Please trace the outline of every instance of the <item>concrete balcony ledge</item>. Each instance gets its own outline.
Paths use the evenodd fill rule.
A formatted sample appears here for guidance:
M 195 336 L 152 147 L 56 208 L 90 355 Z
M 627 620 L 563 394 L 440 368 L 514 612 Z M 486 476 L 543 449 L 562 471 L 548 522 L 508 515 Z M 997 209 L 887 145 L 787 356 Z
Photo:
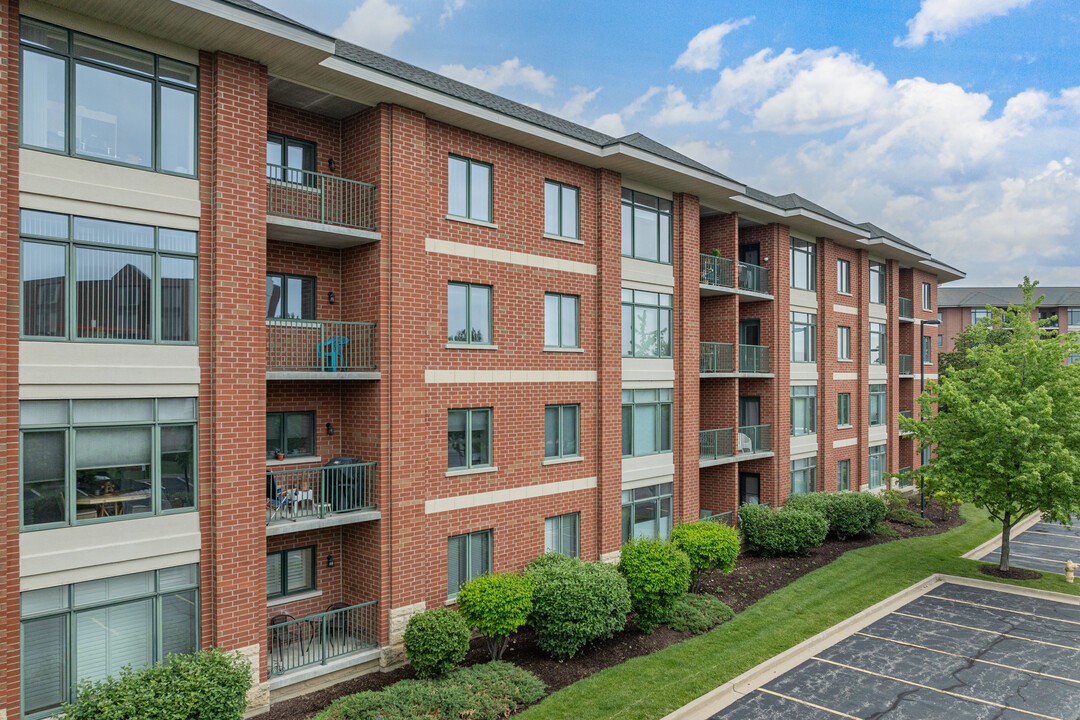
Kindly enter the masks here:
M 774 296 L 770 294 L 747 290 L 735 287 L 720 286 L 701 283 L 699 284 L 700 292 L 700 297 L 708 297 L 722 295 L 735 295 L 740 296 L 740 302 L 746 301 L 775 300 Z
M 295 520 L 284 519 L 271 522 L 266 527 L 266 536 L 270 536 L 301 532 L 356 523 L 375 521 L 381 519 L 381 512 L 377 510 L 357 511 L 330 514 L 323 518 L 313 517 L 302 518 Z
M 383 652 L 381 648 L 376 647 L 360 651 L 331 660 L 324 665 L 313 665 L 295 670 L 270 678 L 267 683 L 269 691 L 275 694 L 284 688 L 301 683 L 306 683 L 312 680 L 360 665 L 379 660 Z M 286 697 L 275 697 L 271 700 L 280 701 L 286 699 Z M 312 691 L 319 688 L 311 688 Z
M 377 232 L 284 216 L 267 214 L 267 239 L 340 249 L 381 241 L 381 234 Z
M 332 380 L 336 381 L 355 380 L 381 380 L 381 371 L 350 371 L 338 372 L 316 371 L 266 371 L 266 380 Z
M 775 378 L 775 374 L 771 373 L 743 372 L 729 372 L 711 373 L 703 372 L 699 374 L 701 379 L 743 378 L 752 379 L 756 378 L 761 379 L 770 379 Z
M 728 464 L 741 460 L 739 455 L 732 455 L 716 458 L 703 458 L 699 460 L 699 468 L 705 468 Z

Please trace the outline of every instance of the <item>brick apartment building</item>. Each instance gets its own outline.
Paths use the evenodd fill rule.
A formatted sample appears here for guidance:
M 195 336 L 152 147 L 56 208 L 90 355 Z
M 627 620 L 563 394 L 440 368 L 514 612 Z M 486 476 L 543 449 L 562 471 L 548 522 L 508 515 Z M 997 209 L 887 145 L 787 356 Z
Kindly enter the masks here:
M 981 319 L 990 315 L 989 307 L 1002 308 L 1023 303 L 1023 293 L 1018 287 L 951 287 L 940 289 L 938 311 L 942 324 L 937 329 L 936 343 L 941 352 L 953 352 L 955 336 Z M 1035 294 L 1044 296 L 1042 303 L 1032 314 L 1032 320 L 1056 318 L 1056 323 L 1047 327 L 1055 329 L 1061 334 L 1073 331 L 1080 331 L 1080 287 L 1046 287 L 1038 286 Z
M 627 536 L 666 536 L 673 523 L 732 513 L 740 502 L 783 503 L 792 492 L 883 487 L 886 473 L 920 465 L 918 448 L 898 431 L 897 414 L 912 409 L 921 371 L 935 378 L 937 344 L 920 341 L 921 322 L 937 319 L 939 285 L 963 274 L 871 223 L 855 224 L 796 195 L 774 196 L 741 183 L 637 134 L 613 138 L 310 30 L 246 0 L 4 0 L 0 5 L 4 236 L 8 262 L 3 375 L 6 502 L 0 718 L 44 718 L 72 696 L 72 684 L 202 646 L 238 649 L 254 662 L 253 707 L 400 660 L 403 625 L 417 611 L 452 603 L 459 583 L 484 572 L 517 569 L 547 549 L 612 561 Z

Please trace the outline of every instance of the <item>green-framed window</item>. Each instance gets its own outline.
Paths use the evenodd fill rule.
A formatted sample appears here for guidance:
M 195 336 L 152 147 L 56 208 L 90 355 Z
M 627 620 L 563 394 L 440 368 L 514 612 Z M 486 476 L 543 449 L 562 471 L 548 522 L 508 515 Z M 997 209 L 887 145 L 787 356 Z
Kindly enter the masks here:
M 791 488 L 790 493 L 792 496 L 815 492 L 816 488 L 816 466 L 817 456 L 798 459 L 791 461 Z
M 291 137 L 277 133 L 268 133 L 266 158 L 267 164 L 267 178 L 291 183 L 313 185 L 316 177 L 307 173 L 316 171 L 316 146 L 314 142 Z
M 885 304 L 886 300 L 887 287 L 886 278 L 886 267 L 884 263 L 875 261 L 869 261 L 869 302 L 876 304 Z
M 837 491 L 850 491 L 850 460 L 839 460 L 837 467 Z
M 21 258 L 21 335 L 24 339 L 43 340 L 179 344 L 197 343 L 197 263 L 198 235 L 194 232 L 23 209 L 20 213 Z
M 492 408 L 471 408 L 469 409 L 452 409 L 448 411 L 448 428 L 447 432 L 448 444 L 448 470 L 457 470 L 487 467 L 491 465 L 492 425 Z
M 622 188 L 621 226 L 622 256 L 668 264 L 672 263 L 672 201 L 624 188 Z
M 932 364 L 932 348 L 931 343 L 933 339 L 929 336 L 925 336 L 921 338 L 921 360 L 923 365 L 927 365 Z
M 850 409 L 850 393 L 838 393 L 837 398 L 837 428 L 845 428 L 851 426 Z
M 23 16 L 20 20 L 21 77 L 20 82 L 20 141 L 26 147 L 171 174 L 194 177 L 197 173 L 198 107 L 198 67 L 96 37 L 75 32 Z
M 976 324 L 985 319 L 990 319 L 992 316 L 991 310 L 984 308 L 975 308 L 971 310 L 971 324 Z
M 1067 320 L 1069 330 L 1080 328 L 1080 308 L 1068 308 L 1067 313 Z
M 491 529 L 448 537 L 448 599 L 456 598 L 460 588 L 472 580 L 492 571 L 493 542 Z
M 544 420 L 545 424 L 544 445 L 544 453 L 545 459 L 555 459 L 573 457 L 578 457 L 580 453 L 579 436 L 580 406 L 576 404 L 550 405 L 545 406 Z
M 790 312 L 791 332 L 791 363 L 816 363 L 816 313 Z
M 869 364 L 874 365 L 885 365 L 887 352 L 886 339 L 886 325 L 882 323 L 877 323 L 871 322 L 869 325 Z
M 851 294 L 850 283 L 850 261 L 843 259 L 837 259 L 837 289 L 839 293 L 846 294 Z
M 492 222 L 492 164 L 454 155 L 448 155 L 448 215 L 486 222 Z
M 21 707 L 23 718 L 42 718 L 55 714 L 64 702 L 76 702 L 76 685 L 83 680 L 94 681 L 117 675 L 125 664 L 136 669 L 162 661 L 169 655 L 195 652 L 199 646 L 199 565 L 186 565 L 23 592 L 20 596 Z
M 881 426 L 885 424 L 886 418 L 886 406 L 887 402 L 886 385 L 882 384 L 869 385 L 869 404 L 868 408 L 869 422 L 869 427 Z
M 27 400 L 20 402 L 20 453 L 21 523 L 23 530 L 51 528 L 190 511 L 197 507 L 197 409 L 196 398 L 126 399 Z
M 622 293 L 622 356 L 627 357 L 672 358 L 672 296 L 668 294 L 629 289 L 623 288 Z
M 923 282 L 921 285 L 923 310 L 928 311 L 932 311 L 932 289 L 930 283 Z
M 672 451 L 672 412 L 673 392 L 672 388 L 622 390 L 622 453 L 624 457 L 650 455 Z
M 816 433 L 816 404 L 817 390 L 816 386 L 791 386 L 790 391 L 791 417 L 790 436 L 804 436 Z
M 266 413 L 266 459 L 274 458 L 279 451 L 287 457 L 294 458 L 316 455 L 315 411 L 287 411 Z
M 838 360 L 851 360 L 851 328 L 847 326 L 837 326 L 838 354 Z
M 576 557 L 580 556 L 580 544 L 579 540 L 580 524 L 580 514 L 576 512 L 545 518 L 545 552 L 554 552 Z
M 644 538 L 665 539 L 670 535 L 672 521 L 673 483 L 663 483 L 622 491 L 622 542 L 626 543 L 633 539 Z
M 885 482 L 886 445 L 877 445 L 869 448 L 869 489 L 876 489 L 884 486 Z
M 279 273 L 268 273 L 266 283 L 266 317 L 272 319 L 299 319 L 312 320 L 316 319 L 316 278 L 312 277 Z
M 580 301 L 578 296 L 554 293 L 544 293 L 544 347 L 571 348 L 580 348 L 579 329 L 579 313 Z
M 562 237 L 577 239 L 579 235 L 579 188 L 551 180 L 546 180 L 544 186 L 545 212 L 545 233 Z
M 791 267 L 790 288 L 816 291 L 816 243 L 796 238 L 790 238 L 790 261 Z
M 447 331 L 448 343 L 461 344 L 492 345 L 492 286 L 455 282 L 449 282 L 448 286 L 447 307 Z
M 316 545 L 267 553 L 266 557 L 267 575 L 267 599 L 278 598 L 316 590 Z

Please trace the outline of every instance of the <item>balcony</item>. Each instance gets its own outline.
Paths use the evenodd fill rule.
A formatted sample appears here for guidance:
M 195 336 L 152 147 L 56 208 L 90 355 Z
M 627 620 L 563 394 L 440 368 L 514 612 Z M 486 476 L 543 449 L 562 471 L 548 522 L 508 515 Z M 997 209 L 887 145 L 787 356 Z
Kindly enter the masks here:
M 376 344 L 376 323 L 287 319 L 267 319 L 266 324 L 267 352 L 266 369 L 268 379 L 317 379 L 321 380 L 378 379 Z
M 721 513 L 704 515 L 700 517 L 700 521 L 707 522 L 714 522 L 734 527 L 735 523 L 734 510 Z
M 327 665 L 335 659 L 377 648 L 377 601 L 366 602 L 296 619 L 283 615 L 273 619 L 268 629 L 269 639 L 267 663 L 267 678 L 279 677 L 302 668 L 319 665 Z
M 377 503 L 378 475 L 376 462 L 269 471 L 266 478 L 266 518 L 268 536 L 296 532 L 323 527 L 375 520 L 380 518 Z
M 769 295 L 769 269 L 748 263 L 740 262 L 739 267 L 738 284 L 740 289 L 750 292 L 762 295 Z
M 899 319 L 902 321 L 914 322 L 913 309 L 913 304 L 911 299 L 902 297 L 899 297 Z
M 737 268 L 734 260 L 709 254 L 700 254 L 700 296 L 705 297 L 727 294 L 739 295 L 741 301 L 766 300 L 774 299 L 768 293 L 768 270 L 762 267 L 740 262 Z
M 734 375 L 733 353 L 734 345 L 730 343 L 700 342 L 700 373 L 704 375 L 723 374 Z
M 900 377 L 913 377 L 912 362 L 912 355 L 908 354 L 899 354 L 898 373 Z
M 376 187 L 365 183 L 315 172 L 267 164 L 267 236 L 272 239 L 337 248 L 350 247 L 378 240 L 375 209 Z
M 769 347 L 765 346 L 741 344 L 739 348 L 739 372 L 743 375 L 770 375 L 770 356 Z
M 749 458 L 745 456 L 764 457 L 769 457 L 773 455 L 770 442 L 771 436 L 771 425 L 757 425 L 755 426 L 739 426 L 738 448 L 737 452 L 741 460 Z
M 910 420 L 912 417 L 912 411 L 910 410 L 899 411 L 899 415 Z M 899 432 L 900 436 L 908 436 L 914 434 L 910 431 L 906 431 L 901 427 Z
M 706 467 L 735 461 L 735 428 L 723 428 L 721 429 L 699 431 L 699 467 Z

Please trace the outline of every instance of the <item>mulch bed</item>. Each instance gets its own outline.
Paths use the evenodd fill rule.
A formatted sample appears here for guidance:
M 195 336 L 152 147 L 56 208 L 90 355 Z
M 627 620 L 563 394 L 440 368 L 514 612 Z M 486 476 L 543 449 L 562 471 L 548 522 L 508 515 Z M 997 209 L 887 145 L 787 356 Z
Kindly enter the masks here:
M 990 565 L 984 565 L 979 568 L 980 572 L 986 575 L 998 578 L 1017 580 L 1037 580 L 1043 577 L 1041 573 L 1031 570 L 1013 567 L 1006 571 L 1002 571 L 999 567 Z
M 716 572 L 704 581 L 704 591 L 714 593 L 737 613 L 759 600 L 817 568 L 828 564 L 849 550 L 911 537 L 939 534 L 962 524 L 958 506 L 951 507 L 943 521 L 942 508 L 938 501 L 927 498 L 926 517 L 936 523 L 932 528 L 917 528 L 889 521 L 885 523 L 898 533 L 899 537 L 871 535 L 841 541 L 830 540 L 804 557 L 763 558 L 747 553 L 740 554 L 734 571 L 727 575 Z M 651 653 L 692 637 L 691 633 L 674 631 L 662 624 L 649 635 L 642 635 L 629 620 L 626 627 L 609 640 L 593 644 L 569 661 L 553 660 L 537 648 L 533 633 L 527 628 L 518 633 L 510 642 L 503 659 L 532 672 L 545 682 L 550 694 L 590 675 L 635 657 Z M 367 690 L 378 690 L 400 680 L 415 677 L 412 667 L 407 666 L 387 673 L 371 673 L 304 696 L 274 704 L 266 717 L 270 720 L 299 720 L 311 717 L 339 697 Z M 463 666 L 489 661 L 489 656 L 482 637 L 473 641 Z M 920 512 L 918 496 L 909 502 L 909 510 Z

